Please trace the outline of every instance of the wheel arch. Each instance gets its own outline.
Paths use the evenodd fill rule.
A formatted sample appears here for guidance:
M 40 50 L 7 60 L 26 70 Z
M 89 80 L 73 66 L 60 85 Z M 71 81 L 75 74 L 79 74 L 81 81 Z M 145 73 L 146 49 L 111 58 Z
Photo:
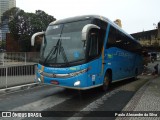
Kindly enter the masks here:
M 108 73 L 110 78 L 110 84 L 112 81 L 112 74 L 113 76 L 112 69 L 110 68 L 108 68 L 105 73 L 105 74 Z

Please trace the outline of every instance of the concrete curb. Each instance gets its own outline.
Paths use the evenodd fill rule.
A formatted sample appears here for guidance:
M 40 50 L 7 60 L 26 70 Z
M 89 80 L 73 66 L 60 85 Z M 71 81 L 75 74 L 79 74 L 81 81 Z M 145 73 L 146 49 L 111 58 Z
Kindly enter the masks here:
M 35 87 L 39 85 L 39 83 L 30 83 L 32 84 L 28 84 L 17 86 L 11 87 L 3 89 L 0 89 L 0 94 L 3 94 L 13 92 L 15 91 L 27 89 Z
M 131 98 L 131 100 L 126 104 L 126 106 L 124 107 L 121 112 L 125 111 L 124 112 L 127 111 L 128 113 L 129 111 L 137 111 L 136 108 L 140 104 L 140 101 L 141 101 L 142 97 L 145 96 L 146 93 L 145 93 L 146 91 L 150 86 L 154 80 L 157 80 L 158 79 L 158 80 L 160 79 L 160 76 L 158 76 L 151 79 L 147 82 L 134 94 L 134 96 Z M 150 117 L 142 117 L 140 118 L 140 117 L 136 117 L 134 118 L 134 117 L 116 117 L 116 119 L 115 120 L 134 120 L 135 119 L 135 120 L 139 120 L 140 119 L 140 120 L 160 120 L 154 117 L 152 117 L 150 118 Z M 143 112 L 143 111 L 147 111 L 147 109 L 143 110 L 143 111 L 142 110 L 138 110 L 138 111 L 142 111 Z M 151 111 L 151 110 L 150 110 Z

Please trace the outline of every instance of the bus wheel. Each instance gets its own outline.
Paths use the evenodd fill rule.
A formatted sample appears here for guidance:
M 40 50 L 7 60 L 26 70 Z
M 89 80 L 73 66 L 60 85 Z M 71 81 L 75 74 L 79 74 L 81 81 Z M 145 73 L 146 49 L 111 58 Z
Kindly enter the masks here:
M 110 78 L 110 74 L 108 73 L 106 73 L 103 81 L 103 86 L 102 87 L 103 91 L 107 92 L 106 91 L 108 90 L 111 79 Z
M 135 73 L 134 81 L 135 80 L 139 79 L 137 78 L 138 74 L 138 68 L 136 68 Z

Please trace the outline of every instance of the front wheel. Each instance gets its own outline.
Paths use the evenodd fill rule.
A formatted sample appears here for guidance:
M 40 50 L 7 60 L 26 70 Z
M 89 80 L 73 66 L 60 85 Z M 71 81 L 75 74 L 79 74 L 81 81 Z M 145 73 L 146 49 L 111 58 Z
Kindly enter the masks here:
M 109 87 L 111 81 L 111 77 L 109 73 L 106 73 L 103 81 L 103 86 L 102 87 L 103 91 L 107 92 L 106 91 L 110 88 Z

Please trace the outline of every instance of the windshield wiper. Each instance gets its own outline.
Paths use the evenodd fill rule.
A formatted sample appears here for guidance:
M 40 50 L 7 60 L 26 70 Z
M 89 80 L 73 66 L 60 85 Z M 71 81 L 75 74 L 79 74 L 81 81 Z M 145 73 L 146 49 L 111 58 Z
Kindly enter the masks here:
M 58 45 L 60 41 L 60 39 L 59 39 L 56 44 L 56 46 L 53 46 L 49 53 L 44 61 L 44 65 L 50 57 L 51 57 L 51 56 L 53 52 L 53 55 L 56 53 Z
M 51 56 L 56 54 L 56 55 L 53 59 L 55 64 L 57 62 L 58 54 L 60 55 L 60 52 L 62 56 L 65 63 L 65 64 L 69 64 L 68 61 L 66 54 L 63 47 L 60 39 L 59 39 L 56 44 L 56 46 L 53 46 L 53 47 L 47 56 L 44 62 L 44 64 L 49 60 Z
M 69 64 L 68 61 L 65 51 L 62 45 L 60 51 L 62 52 L 62 56 L 65 63 L 68 64 Z
M 68 60 L 66 54 L 62 45 L 62 44 L 61 40 L 60 40 L 54 54 L 56 53 L 56 55 L 54 59 L 53 57 L 55 64 L 57 61 L 58 53 L 60 56 L 60 52 L 62 56 L 65 63 L 66 64 L 68 64 Z

